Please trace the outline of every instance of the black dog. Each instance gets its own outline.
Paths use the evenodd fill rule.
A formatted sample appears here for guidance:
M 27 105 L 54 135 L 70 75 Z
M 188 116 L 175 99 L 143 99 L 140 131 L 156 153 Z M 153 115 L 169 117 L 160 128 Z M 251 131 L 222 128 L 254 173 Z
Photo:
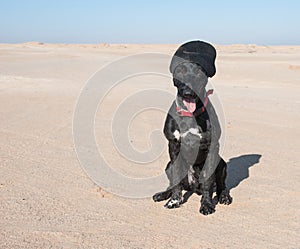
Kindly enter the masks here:
M 216 186 L 216 192 L 219 203 L 228 205 L 233 201 L 225 185 L 226 173 L 227 164 L 219 155 L 219 140 L 221 132 L 220 125 L 215 111 L 208 99 L 208 95 L 212 93 L 212 90 L 206 92 L 205 87 L 208 81 L 208 77 L 214 76 L 215 72 L 215 67 L 216 49 L 211 45 L 201 41 L 193 41 L 184 44 L 175 52 L 170 65 L 170 70 L 173 75 L 173 81 L 178 90 L 177 98 L 173 103 L 168 113 L 165 124 L 164 133 L 169 142 L 169 148 L 170 162 L 167 164 L 166 171 L 170 184 L 166 191 L 158 193 L 153 196 L 153 201 L 162 201 L 171 198 L 164 207 L 171 208 L 179 208 L 183 201 L 182 194 L 182 190 L 191 191 L 202 195 L 200 212 L 205 215 L 212 214 L 215 210 L 212 199 L 214 186 Z

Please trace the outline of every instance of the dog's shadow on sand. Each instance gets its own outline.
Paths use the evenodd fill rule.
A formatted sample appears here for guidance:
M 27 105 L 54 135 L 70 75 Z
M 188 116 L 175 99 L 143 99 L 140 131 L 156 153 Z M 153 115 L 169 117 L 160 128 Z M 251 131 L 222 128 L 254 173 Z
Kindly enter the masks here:
M 259 163 L 260 159 L 262 155 L 258 154 L 249 154 L 247 155 L 243 155 L 236 157 L 230 159 L 227 163 L 227 172 L 226 185 L 229 190 L 230 190 L 236 187 L 244 180 L 248 178 L 249 178 L 249 168 L 258 163 Z M 183 197 L 183 203 L 185 203 L 189 198 L 192 194 L 192 192 L 186 192 Z
M 226 183 L 227 187 L 229 190 L 234 188 L 238 186 L 241 182 L 249 177 L 249 168 L 258 163 L 259 163 L 260 159 L 262 155 L 258 154 L 247 154 L 249 155 L 244 155 L 232 158 L 227 162 L 227 174 Z

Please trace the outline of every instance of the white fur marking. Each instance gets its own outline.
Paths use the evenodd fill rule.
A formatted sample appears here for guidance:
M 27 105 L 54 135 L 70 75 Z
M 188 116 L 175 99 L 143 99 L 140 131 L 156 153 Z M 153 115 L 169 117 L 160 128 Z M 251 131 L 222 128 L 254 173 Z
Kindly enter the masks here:
M 194 135 L 196 135 L 200 137 L 200 140 L 202 138 L 202 134 L 200 132 L 199 134 L 199 129 L 195 128 L 190 128 L 190 129 L 181 135 L 182 138 L 183 136 L 183 138 L 189 134 L 190 133 Z
M 195 171 L 194 172 L 193 166 L 190 166 L 190 169 L 188 171 L 188 180 L 189 184 L 195 183 L 195 179 L 194 175 Z
M 174 204 L 178 204 L 179 202 L 179 200 L 173 199 L 172 199 L 167 203 L 168 207 L 172 207 Z
M 180 134 L 178 130 L 175 130 L 173 134 L 178 141 L 180 138 Z

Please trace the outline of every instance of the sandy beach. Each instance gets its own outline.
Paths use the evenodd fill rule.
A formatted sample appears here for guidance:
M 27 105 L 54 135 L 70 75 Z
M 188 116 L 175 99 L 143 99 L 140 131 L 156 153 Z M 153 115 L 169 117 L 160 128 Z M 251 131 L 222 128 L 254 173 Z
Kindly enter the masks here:
M 88 79 L 102 67 L 122 57 L 147 52 L 163 53 L 171 56 L 179 45 L 89 44 L 84 45 L 48 44 L 32 42 L 21 44 L 0 44 L 0 242 L 0 248 L 195 248 L 299 248 L 300 186 L 299 153 L 300 139 L 300 46 L 217 45 L 217 75 L 210 80 L 221 103 L 225 118 L 223 130 L 224 141 L 222 155 L 228 164 L 228 184 L 234 202 L 229 206 L 216 205 L 216 213 L 206 217 L 199 213 L 200 197 L 194 194 L 180 209 L 168 210 L 160 203 L 154 203 L 151 198 L 128 198 L 116 195 L 95 184 L 87 174 L 78 160 L 73 141 L 72 124 L 77 101 Z M 108 163 L 117 171 L 135 177 L 145 177 L 162 174 L 168 161 L 167 140 L 160 156 L 154 161 L 145 165 L 136 164 L 120 154 L 114 145 L 109 123 L 116 109 L 126 96 L 147 88 L 157 89 L 176 95 L 170 78 L 159 79 L 155 76 L 142 76 L 124 82 L 113 89 L 97 112 L 95 119 L 95 138 Z M 166 113 L 150 110 L 137 115 L 128 130 L 132 145 L 142 151 L 151 148 L 150 132 L 155 129 L 162 130 Z M 168 71 L 168 64 L 157 64 L 159 68 L 163 67 Z

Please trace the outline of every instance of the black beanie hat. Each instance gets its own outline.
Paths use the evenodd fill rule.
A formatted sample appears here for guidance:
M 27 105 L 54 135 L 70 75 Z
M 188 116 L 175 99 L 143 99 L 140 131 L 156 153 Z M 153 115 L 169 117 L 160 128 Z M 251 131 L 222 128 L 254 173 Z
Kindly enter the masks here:
M 180 64 L 186 62 L 196 63 L 202 67 L 208 77 L 212 77 L 215 75 L 216 71 L 215 65 L 216 51 L 214 47 L 210 44 L 202 41 L 190 41 L 180 46 L 175 53 L 172 58 L 171 63 L 169 68 L 171 73 L 173 74 L 176 67 Z

